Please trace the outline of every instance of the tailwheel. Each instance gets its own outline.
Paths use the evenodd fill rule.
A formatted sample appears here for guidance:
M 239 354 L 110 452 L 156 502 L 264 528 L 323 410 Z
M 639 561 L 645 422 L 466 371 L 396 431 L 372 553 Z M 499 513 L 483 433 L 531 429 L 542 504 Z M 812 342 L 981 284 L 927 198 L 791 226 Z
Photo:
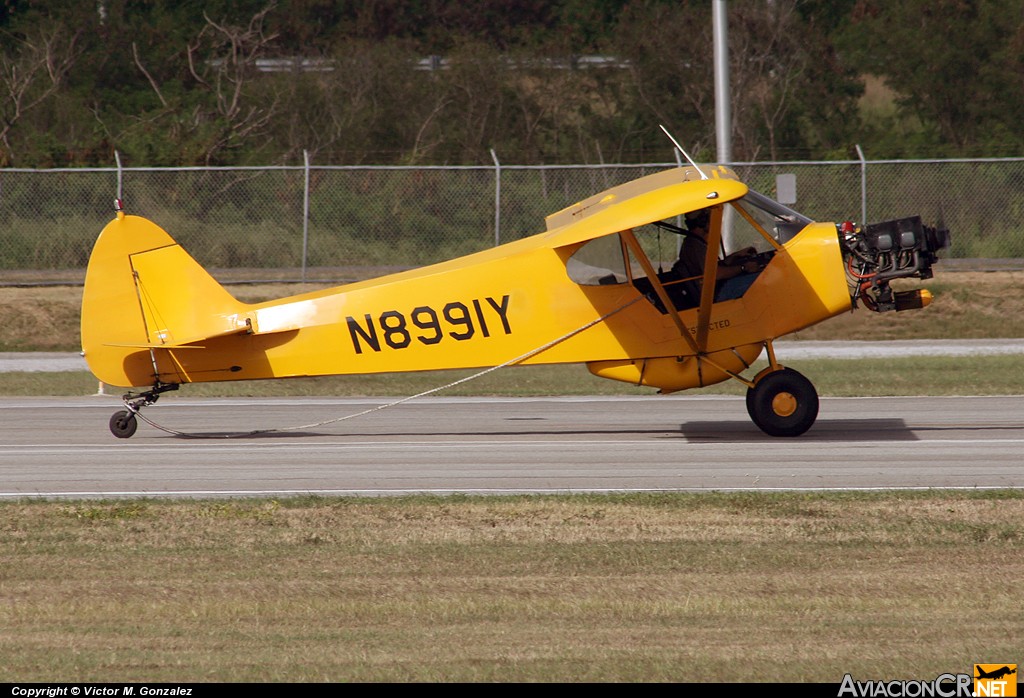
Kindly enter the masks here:
M 150 390 L 137 394 L 129 392 L 122 396 L 124 404 L 127 409 L 115 412 L 110 419 L 109 426 L 111 433 L 117 438 L 129 438 L 136 432 L 138 424 L 138 416 L 142 408 L 156 403 L 162 393 L 179 389 L 179 384 L 167 384 L 158 382 Z
M 118 438 L 130 438 L 136 431 L 138 425 L 135 413 L 127 410 L 121 410 L 114 413 L 110 419 L 109 426 L 111 433 Z
M 807 431 L 815 422 L 819 407 L 818 395 L 812 383 L 799 372 L 786 368 L 768 373 L 757 379 L 754 387 L 748 389 L 746 396 L 747 410 L 754 423 L 764 432 L 773 436 L 798 436 Z

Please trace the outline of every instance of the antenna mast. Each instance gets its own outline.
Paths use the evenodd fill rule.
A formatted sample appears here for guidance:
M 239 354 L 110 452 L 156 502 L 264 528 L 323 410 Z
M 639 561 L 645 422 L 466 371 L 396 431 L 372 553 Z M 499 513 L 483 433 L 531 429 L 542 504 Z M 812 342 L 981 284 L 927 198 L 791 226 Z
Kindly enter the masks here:
M 678 142 L 666 128 L 664 125 L 659 124 L 660 128 L 671 141 L 675 147 L 698 172 L 701 176 L 702 181 L 710 178 L 704 173 L 704 172 L 681 146 Z

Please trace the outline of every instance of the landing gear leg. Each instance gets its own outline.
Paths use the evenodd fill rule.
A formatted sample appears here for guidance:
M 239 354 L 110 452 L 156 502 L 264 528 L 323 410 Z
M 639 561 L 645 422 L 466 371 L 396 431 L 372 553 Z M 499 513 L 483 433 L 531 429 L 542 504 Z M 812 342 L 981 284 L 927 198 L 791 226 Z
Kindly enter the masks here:
M 773 436 L 797 436 L 807 431 L 815 422 L 819 407 L 818 395 L 812 383 L 800 373 L 791 369 L 779 367 L 779 370 L 767 370 L 756 378 L 753 387 L 748 388 L 746 399 L 747 410 L 754 423 L 764 432 Z
M 171 384 L 157 383 L 149 390 L 139 394 L 127 393 L 122 397 L 126 409 L 114 413 L 109 422 L 110 431 L 117 438 L 130 438 L 137 430 L 137 415 L 143 407 L 156 403 L 160 394 L 178 389 L 179 385 L 175 383 Z

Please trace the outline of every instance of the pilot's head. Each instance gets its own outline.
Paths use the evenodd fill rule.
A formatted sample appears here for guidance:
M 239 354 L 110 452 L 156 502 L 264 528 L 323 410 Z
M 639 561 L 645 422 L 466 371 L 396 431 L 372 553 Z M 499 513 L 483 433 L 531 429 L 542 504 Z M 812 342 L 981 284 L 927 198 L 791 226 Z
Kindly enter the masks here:
M 699 228 L 705 231 L 708 229 L 710 213 L 708 209 L 702 209 L 685 214 L 685 218 L 688 230 L 692 232 Z

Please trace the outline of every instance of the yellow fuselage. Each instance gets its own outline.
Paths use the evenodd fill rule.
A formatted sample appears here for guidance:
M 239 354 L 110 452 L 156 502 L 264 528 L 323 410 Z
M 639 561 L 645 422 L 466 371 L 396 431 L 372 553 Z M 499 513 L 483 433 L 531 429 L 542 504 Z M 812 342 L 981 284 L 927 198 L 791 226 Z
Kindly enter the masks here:
M 747 188 L 732 180 L 678 183 L 674 191 L 657 190 L 640 203 L 610 209 L 525 239 L 445 263 L 367 281 L 258 304 L 245 304 L 234 299 L 158 226 L 142 218 L 120 215 L 103 230 L 90 263 L 83 302 L 82 346 L 91 370 L 105 383 L 122 386 L 347 374 L 362 374 L 494 366 L 523 357 L 522 364 L 585 363 L 598 375 L 673 391 L 717 382 L 728 377 L 721 369 L 741 371 L 760 355 L 764 343 L 851 309 L 835 225 L 814 223 L 781 247 L 742 298 L 713 304 L 706 334 L 706 362 L 696 359 L 692 344 L 682 336 L 678 322 L 658 309 L 630 283 L 588 286 L 575 283 L 565 271 L 568 258 L 595 235 L 627 230 L 636 218 L 659 219 L 678 211 L 679 198 L 701 200 L 713 186 L 720 203 L 741 197 Z M 681 311 L 678 319 L 692 332 L 696 324 L 698 309 Z

